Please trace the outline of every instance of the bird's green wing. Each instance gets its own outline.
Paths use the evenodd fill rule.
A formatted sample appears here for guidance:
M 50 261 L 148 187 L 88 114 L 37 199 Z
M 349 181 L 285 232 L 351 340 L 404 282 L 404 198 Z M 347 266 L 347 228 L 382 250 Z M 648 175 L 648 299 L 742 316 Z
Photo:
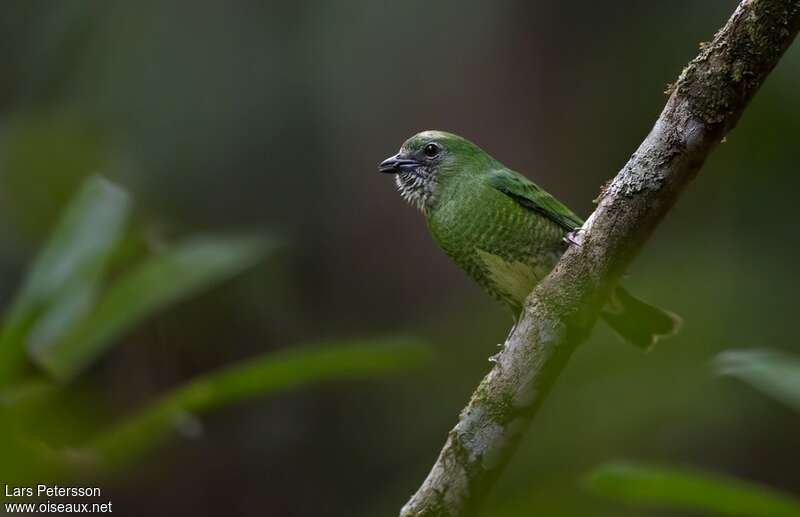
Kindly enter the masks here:
M 583 221 L 567 207 L 537 185 L 520 174 L 507 169 L 499 169 L 490 176 L 489 183 L 496 189 L 511 198 L 521 206 L 537 213 L 556 223 L 567 231 L 571 231 L 582 226 Z

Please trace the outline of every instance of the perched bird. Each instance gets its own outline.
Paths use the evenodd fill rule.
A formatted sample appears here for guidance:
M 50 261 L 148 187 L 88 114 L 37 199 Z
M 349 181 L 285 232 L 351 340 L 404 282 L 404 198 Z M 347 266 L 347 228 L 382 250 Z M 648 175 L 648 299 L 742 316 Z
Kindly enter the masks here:
M 423 213 L 432 236 L 449 257 L 453 260 L 489 294 L 504 303 L 512 312 L 516 321 L 527 296 L 541 279 L 551 270 L 569 245 L 568 234 L 582 226 L 583 221 L 568 208 L 527 178 L 503 165 L 470 141 L 456 135 L 440 131 L 424 131 L 413 136 L 404 143 L 397 154 L 379 163 L 380 172 L 394 174 L 397 187 L 402 197 Z M 646 350 L 659 339 L 677 332 L 681 320 L 675 315 L 639 300 L 618 286 L 614 290 L 600 316 L 627 341 Z

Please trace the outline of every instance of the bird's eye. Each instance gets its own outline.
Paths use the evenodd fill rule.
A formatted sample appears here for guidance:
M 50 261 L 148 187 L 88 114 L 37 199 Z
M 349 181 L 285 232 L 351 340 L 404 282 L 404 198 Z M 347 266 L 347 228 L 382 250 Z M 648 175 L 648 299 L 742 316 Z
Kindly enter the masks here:
M 440 147 L 436 144 L 432 143 L 428 143 L 424 148 L 423 151 L 426 156 L 430 158 L 432 158 L 438 155 L 440 151 Z

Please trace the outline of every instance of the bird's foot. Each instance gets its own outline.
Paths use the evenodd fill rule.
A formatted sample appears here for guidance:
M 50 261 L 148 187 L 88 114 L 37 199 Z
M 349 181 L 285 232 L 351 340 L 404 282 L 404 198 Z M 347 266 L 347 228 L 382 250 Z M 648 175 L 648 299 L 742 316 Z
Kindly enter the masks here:
M 563 238 L 563 242 L 567 244 L 567 245 L 571 245 L 580 246 L 582 238 L 581 239 L 580 234 L 584 231 L 583 228 L 578 228 L 571 231 L 566 234 Z
M 488 361 L 492 363 L 497 363 L 498 359 L 500 355 L 505 349 L 505 343 L 500 343 L 496 345 L 501 349 L 501 350 L 497 353 L 493 355 L 488 358 Z

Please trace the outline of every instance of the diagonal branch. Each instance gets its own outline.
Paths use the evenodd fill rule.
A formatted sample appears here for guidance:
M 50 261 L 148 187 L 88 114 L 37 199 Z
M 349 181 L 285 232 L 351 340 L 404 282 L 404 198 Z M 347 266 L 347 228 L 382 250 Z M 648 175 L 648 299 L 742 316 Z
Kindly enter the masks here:
M 575 348 L 584 340 L 596 320 L 602 301 L 657 225 L 701 167 L 708 155 L 735 125 L 749 101 L 796 36 L 800 25 L 800 0 L 743 0 L 726 24 L 683 71 L 671 90 L 665 107 L 648 136 L 601 195 L 600 203 L 579 234 L 579 245 L 570 248 L 547 278 L 530 293 L 520 320 L 490 373 L 481 382 L 448 438 L 428 477 L 401 511 L 401 517 L 463 516 L 473 514 L 513 453 L 520 438 Z

